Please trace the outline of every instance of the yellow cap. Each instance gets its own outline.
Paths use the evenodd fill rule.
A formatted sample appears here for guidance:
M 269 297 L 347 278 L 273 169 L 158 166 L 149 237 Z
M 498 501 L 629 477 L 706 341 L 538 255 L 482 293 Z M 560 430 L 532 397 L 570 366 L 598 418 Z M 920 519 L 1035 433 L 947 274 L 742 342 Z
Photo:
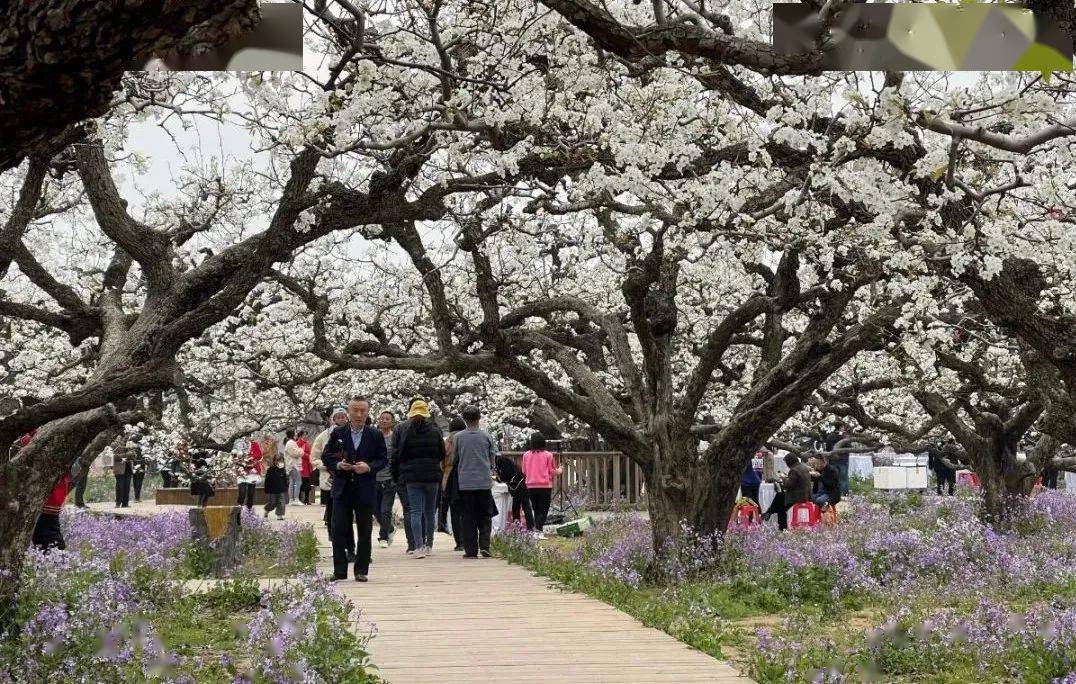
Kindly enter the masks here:
M 421 416 L 425 418 L 430 418 L 430 412 L 426 402 L 420 400 L 413 403 L 408 413 L 408 417 L 411 418 L 417 416 Z

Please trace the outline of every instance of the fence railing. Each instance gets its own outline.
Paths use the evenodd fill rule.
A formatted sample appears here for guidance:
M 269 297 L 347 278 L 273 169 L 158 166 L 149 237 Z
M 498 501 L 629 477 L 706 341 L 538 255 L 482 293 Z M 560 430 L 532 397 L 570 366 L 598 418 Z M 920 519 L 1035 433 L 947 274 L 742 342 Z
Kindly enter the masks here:
M 620 452 L 572 452 L 567 451 L 554 455 L 564 472 L 555 479 L 553 491 L 554 500 L 559 501 L 561 496 L 573 499 L 580 496 L 587 507 L 600 508 L 610 508 L 618 505 L 641 506 L 645 504 L 644 478 L 641 468 Z M 522 452 L 503 452 L 521 465 Z

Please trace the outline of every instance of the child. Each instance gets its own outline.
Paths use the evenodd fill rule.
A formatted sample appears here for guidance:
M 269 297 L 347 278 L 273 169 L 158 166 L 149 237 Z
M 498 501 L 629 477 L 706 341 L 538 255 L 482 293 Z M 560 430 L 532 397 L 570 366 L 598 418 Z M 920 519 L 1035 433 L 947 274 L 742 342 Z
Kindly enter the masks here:
M 507 456 L 497 455 L 495 467 L 498 480 L 508 486 L 512 499 L 512 515 L 514 520 L 520 520 L 521 509 L 525 519 L 527 530 L 534 530 L 534 514 L 525 479 L 523 473 L 513 460 Z
M 282 520 L 285 514 L 285 497 L 289 487 L 288 475 L 285 465 L 285 459 L 283 454 L 277 454 L 266 472 L 265 479 L 265 490 L 267 494 L 264 517 L 268 518 L 269 512 L 275 508 L 277 519 Z
M 534 521 L 535 529 L 541 534 L 547 517 L 551 501 L 553 478 L 562 473 L 562 469 L 558 467 L 552 453 L 545 450 L 546 440 L 540 433 L 534 433 L 531 438 L 530 443 L 531 449 L 523 454 L 523 472 L 525 476 L 525 484 L 534 509 Z

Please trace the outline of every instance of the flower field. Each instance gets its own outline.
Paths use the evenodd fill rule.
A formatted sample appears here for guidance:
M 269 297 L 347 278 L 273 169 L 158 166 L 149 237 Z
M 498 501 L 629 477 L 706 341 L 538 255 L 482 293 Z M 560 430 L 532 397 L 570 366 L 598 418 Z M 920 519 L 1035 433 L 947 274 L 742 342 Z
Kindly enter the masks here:
M 567 585 L 606 600 L 695 647 L 732 660 L 758 682 L 845 681 L 944 682 L 1076 682 L 1076 498 L 1048 491 L 1036 496 L 1005 533 L 983 525 L 975 516 L 975 500 L 968 496 L 943 498 L 876 494 L 854 496 L 838 527 L 781 533 L 770 526 L 706 538 L 695 537 L 679 547 L 653 550 L 648 523 L 642 517 L 622 514 L 600 523 L 583 539 L 535 542 L 521 535 L 501 539 L 501 553 Z
M 191 541 L 186 511 L 147 517 L 111 518 L 67 508 L 61 520 L 68 547 L 66 552 L 29 551 L 16 604 L 10 611 L 0 645 L 0 682 L 307 682 L 372 681 L 363 638 L 356 639 L 348 623 L 360 617 L 347 600 L 313 570 L 317 555 L 316 539 L 310 529 L 296 523 L 272 527 L 254 514 L 244 513 L 244 562 L 210 590 L 193 593 L 185 580 L 200 579 L 210 550 Z M 296 578 L 264 591 L 258 588 L 255 571 Z

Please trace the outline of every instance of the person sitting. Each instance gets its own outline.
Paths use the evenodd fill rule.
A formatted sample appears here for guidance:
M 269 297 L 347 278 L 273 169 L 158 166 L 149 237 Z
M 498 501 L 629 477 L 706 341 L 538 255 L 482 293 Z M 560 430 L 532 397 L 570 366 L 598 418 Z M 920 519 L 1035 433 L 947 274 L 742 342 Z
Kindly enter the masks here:
M 763 521 L 767 521 L 771 515 L 777 514 L 779 530 L 787 529 L 787 511 L 796 504 L 809 501 L 811 492 L 811 472 L 807 465 L 794 453 L 787 453 L 784 458 L 786 464 L 789 468 L 789 472 L 779 483 L 780 489 L 767 511 L 763 515 Z
M 740 488 L 742 495 L 758 504 L 760 487 L 762 481 L 761 474 L 754 466 L 754 459 L 747 462 L 746 466 L 741 476 L 741 484 Z
M 830 463 L 826 453 L 820 453 L 815 456 L 813 468 L 817 475 L 811 500 L 822 509 L 827 506 L 836 506 L 841 499 L 840 472 L 836 466 Z

